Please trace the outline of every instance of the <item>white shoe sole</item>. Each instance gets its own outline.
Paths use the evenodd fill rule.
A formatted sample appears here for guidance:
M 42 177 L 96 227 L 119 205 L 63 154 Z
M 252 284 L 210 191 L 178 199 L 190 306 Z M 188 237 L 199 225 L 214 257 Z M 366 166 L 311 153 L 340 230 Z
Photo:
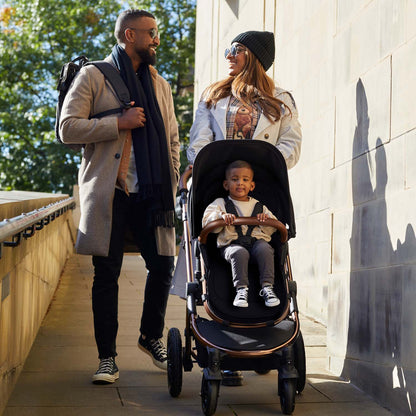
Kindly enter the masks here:
M 109 384 L 114 383 L 118 378 L 119 380 L 119 372 L 115 372 L 117 373 L 113 374 L 114 375 L 103 373 L 98 374 L 94 374 L 92 378 L 92 382 L 95 384 Z
M 238 303 L 233 303 L 233 306 L 246 308 L 247 306 L 248 308 L 248 303 L 240 303 L 236 302 Z
M 139 343 L 138 344 L 138 348 L 151 357 L 154 365 L 160 369 L 166 371 L 167 371 L 167 360 L 166 360 L 163 362 L 161 362 L 155 359 L 151 353 L 144 347 Z
M 265 302 L 265 305 L 268 307 L 275 307 L 279 305 L 280 304 L 280 300 L 279 300 L 275 302 Z

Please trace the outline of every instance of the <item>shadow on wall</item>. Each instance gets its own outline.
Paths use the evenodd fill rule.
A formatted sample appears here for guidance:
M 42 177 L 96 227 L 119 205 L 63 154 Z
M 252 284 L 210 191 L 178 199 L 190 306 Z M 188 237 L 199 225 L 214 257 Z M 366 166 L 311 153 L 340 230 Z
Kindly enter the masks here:
M 385 196 L 387 181 L 386 150 L 380 138 L 378 138 L 375 153 L 375 167 L 370 159 L 368 139 L 369 124 L 367 97 L 363 83 L 359 80 L 356 87 L 356 105 L 357 123 L 353 144 L 352 178 L 354 211 L 350 243 L 351 251 L 350 304 L 347 351 L 343 371 L 343 376 L 365 391 L 377 398 L 387 407 L 397 410 L 403 415 L 412 415 L 416 410 L 416 376 L 413 365 L 416 358 L 416 351 L 411 329 L 414 316 L 414 297 L 407 293 L 415 288 L 415 276 L 411 264 L 415 260 L 416 246 L 415 234 L 412 225 L 408 223 L 404 243 L 398 241 L 396 251 L 392 246 L 390 234 L 387 225 L 387 210 Z M 375 172 L 376 185 L 374 189 L 371 181 L 371 172 Z

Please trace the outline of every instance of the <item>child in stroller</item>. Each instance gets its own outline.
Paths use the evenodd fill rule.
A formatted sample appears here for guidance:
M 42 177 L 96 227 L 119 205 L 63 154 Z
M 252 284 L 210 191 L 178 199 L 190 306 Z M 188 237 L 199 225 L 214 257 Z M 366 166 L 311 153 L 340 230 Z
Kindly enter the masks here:
M 249 163 L 238 159 L 227 166 L 223 183 L 224 188 L 228 193 L 228 198 L 218 198 L 206 208 L 202 221 L 203 228 L 211 222 L 222 218 L 225 222 L 226 227 L 218 229 L 217 246 L 220 250 L 222 257 L 231 264 L 233 284 L 236 289 L 236 295 L 232 305 L 239 307 L 248 307 L 248 292 L 249 288 L 248 265 L 250 259 L 256 260 L 259 270 L 262 290 L 258 293 L 264 298 L 265 306 L 272 307 L 278 306 L 280 302 L 274 291 L 273 286 L 275 278 L 274 273 L 274 249 L 269 243 L 272 235 L 277 229 L 263 225 L 257 226 L 249 226 L 233 225 L 237 216 L 250 217 L 256 217 L 261 223 L 270 218 L 277 219 L 262 203 L 248 195 L 255 188 L 254 175 L 253 169 Z

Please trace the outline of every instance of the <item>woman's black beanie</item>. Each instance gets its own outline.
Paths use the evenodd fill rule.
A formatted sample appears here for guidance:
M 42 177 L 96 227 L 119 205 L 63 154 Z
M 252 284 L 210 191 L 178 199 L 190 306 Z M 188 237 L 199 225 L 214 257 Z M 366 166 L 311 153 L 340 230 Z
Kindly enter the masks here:
M 275 41 L 273 32 L 263 31 L 248 31 L 238 35 L 233 39 L 231 43 L 237 42 L 249 48 L 252 53 L 256 56 L 267 72 L 273 62 L 275 57 Z

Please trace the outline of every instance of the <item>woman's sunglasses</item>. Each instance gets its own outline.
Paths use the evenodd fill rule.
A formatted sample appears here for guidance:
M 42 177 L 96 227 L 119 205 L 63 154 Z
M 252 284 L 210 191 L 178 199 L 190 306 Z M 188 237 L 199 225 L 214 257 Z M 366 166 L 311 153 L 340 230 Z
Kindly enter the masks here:
M 235 57 L 239 54 L 245 52 L 246 54 L 247 50 L 247 49 L 239 45 L 232 45 L 231 48 L 227 48 L 224 53 L 225 59 L 229 55 L 233 56 L 231 57 Z

